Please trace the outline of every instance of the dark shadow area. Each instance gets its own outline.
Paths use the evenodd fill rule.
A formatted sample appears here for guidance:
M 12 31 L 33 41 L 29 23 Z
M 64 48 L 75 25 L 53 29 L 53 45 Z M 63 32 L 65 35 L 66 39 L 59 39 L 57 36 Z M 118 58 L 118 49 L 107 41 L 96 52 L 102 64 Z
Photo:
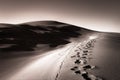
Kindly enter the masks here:
M 70 43 L 70 38 L 76 38 L 81 35 L 80 32 L 81 28 L 75 26 L 69 25 L 57 27 L 59 25 L 53 26 L 48 26 L 50 25 L 42 26 L 34 26 L 27 24 L 23 24 L 19 25 L 11 25 L 7 27 L 4 27 L 0 28 L 0 52 L 11 52 L 16 51 L 14 52 L 19 51 L 34 51 L 34 49 L 39 43 L 39 45 L 41 44 L 45 44 L 49 46 L 50 48 L 54 48 L 60 46 L 60 45 L 64 45 Z M 5 46 L 6 45 L 8 46 Z

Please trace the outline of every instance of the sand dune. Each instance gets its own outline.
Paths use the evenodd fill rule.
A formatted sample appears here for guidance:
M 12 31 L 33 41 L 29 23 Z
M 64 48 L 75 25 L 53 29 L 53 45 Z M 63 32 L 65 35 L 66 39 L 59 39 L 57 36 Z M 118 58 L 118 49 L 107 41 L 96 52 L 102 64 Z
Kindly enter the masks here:
M 101 32 L 93 31 L 72 25 L 55 21 L 39 21 L 35 22 L 31 22 L 20 24 L 15 25 L 9 24 L 4 24 L 0 25 L 0 80 L 119 80 L 120 78 L 119 73 L 120 75 L 120 62 L 119 64 L 120 56 L 120 34 L 118 33 L 105 33 Z

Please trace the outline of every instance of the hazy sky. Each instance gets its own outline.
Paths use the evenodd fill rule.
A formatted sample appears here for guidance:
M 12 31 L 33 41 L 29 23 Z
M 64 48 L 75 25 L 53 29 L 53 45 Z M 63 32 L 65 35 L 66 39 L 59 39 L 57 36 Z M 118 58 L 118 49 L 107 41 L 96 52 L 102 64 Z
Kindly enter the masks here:
M 0 0 L 0 23 L 15 23 L 13 24 L 19 23 L 32 21 L 39 20 L 55 20 L 72 24 L 95 30 L 104 31 L 120 32 L 120 0 Z

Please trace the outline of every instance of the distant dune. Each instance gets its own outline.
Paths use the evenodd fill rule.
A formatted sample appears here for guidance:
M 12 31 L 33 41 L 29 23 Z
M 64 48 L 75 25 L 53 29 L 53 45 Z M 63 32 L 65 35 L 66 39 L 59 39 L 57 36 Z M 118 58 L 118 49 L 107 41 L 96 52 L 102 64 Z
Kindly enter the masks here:
M 34 51 L 38 49 L 38 50 L 47 48 L 46 49 L 46 51 L 50 49 L 54 49 L 58 47 L 63 45 L 63 46 L 69 43 L 71 43 L 71 39 L 73 38 L 77 38 L 81 36 L 82 35 L 86 34 L 86 33 L 91 31 L 89 30 L 72 25 L 67 24 L 55 21 L 37 21 L 35 22 L 29 22 L 21 24 L 16 25 L 8 24 L 1 24 L 0 27 L 0 50 L 1 52 L 5 52 L 26 51 Z M 6 56 L 6 54 L 1 53 L 2 56 Z

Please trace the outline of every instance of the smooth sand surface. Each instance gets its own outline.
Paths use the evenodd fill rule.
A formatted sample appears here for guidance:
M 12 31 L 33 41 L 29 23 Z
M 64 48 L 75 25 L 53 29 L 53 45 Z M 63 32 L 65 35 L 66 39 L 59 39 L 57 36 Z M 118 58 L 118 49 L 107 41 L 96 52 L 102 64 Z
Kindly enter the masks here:
M 120 80 L 120 34 L 108 34 L 106 33 L 104 34 L 105 33 L 101 34 L 101 36 L 97 41 L 95 46 L 93 50 L 94 59 L 92 60 L 92 64 L 96 65 L 96 66 L 99 68 L 93 71 L 95 75 L 99 75 L 105 79 L 106 80 Z

